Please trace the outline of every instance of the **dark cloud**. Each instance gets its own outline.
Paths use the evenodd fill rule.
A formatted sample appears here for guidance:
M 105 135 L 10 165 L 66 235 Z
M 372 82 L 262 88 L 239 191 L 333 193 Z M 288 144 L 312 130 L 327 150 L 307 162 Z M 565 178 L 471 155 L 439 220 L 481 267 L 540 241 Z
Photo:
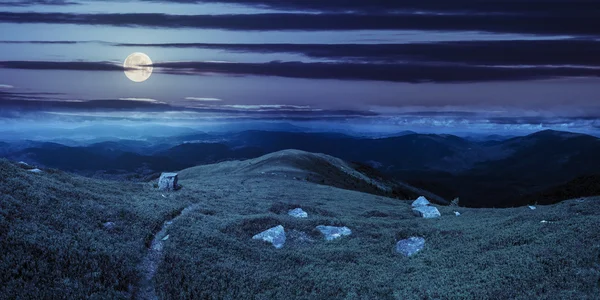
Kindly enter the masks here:
M 479 66 L 421 64 L 374 64 L 352 63 L 312 63 L 290 62 L 250 63 L 175 62 L 169 63 L 155 63 L 154 67 L 161 68 L 170 73 L 191 74 L 201 74 L 212 73 L 237 75 L 277 76 L 282 77 L 316 79 L 367 80 L 420 83 L 425 82 L 473 82 L 540 79 L 560 77 L 600 76 L 600 69 L 556 67 L 532 68 L 483 67 Z
M 42 61 L 0 61 L 0 68 L 13 69 L 23 69 L 46 70 L 71 70 L 94 71 L 123 71 L 124 69 L 121 65 L 117 65 L 109 62 L 64 62 Z
M 193 48 L 204 49 L 214 49 L 238 52 L 269 53 L 291 53 L 303 55 L 310 58 L 344 60 L 367 62 L 437 62 L 485 65 L 573 65 L 600 66 L 600 41 L 585 39 L 561 39 L 557 40 L 519 40 L 497 41 L 466 41 L 400 44 L 250 44 L 220 43 L 114 43 L 95 41 L 0 41 L 0 44 L 63 44 L 96 43 L 125 47 Z
M 343 11 L 364 13 L 399 11 L 412 12 L 421 12 L 425 11 L 445 13 L 486 13 L 523 14 L 547 14 L 586 13 L 596 11 L 600 8 L 600 4 L 594 0 L 513 0 L 509 1 L 487 0 L 401 0 L 329 0 L 323 1 L 303 0 L 185 0 L 153 0 L 157 2 L 198 3 L 218 3 L 239 4 L 256 7 L 286 10 L 302 10 L 328 12 L 338 12 Z
M 0 41 L 0 44 L 74 44 L 83 43 L 85 42 L 75 41 L 9 41 L 3 40 L 5 41 Z
M 0 22 L 11 23 L 35 23 L 126 26 L 173 28 L 203 28 L 233 30 L 299 30 L 303 31 L 326 30 L 455 30 L 544 34 L 600 35 L 600 14 L 562 15 L 443 15 L 413 14 L 400 16 L 388 14 L 337 14 L 333 13 L 313 14 L 289 13 L 231 15 L 172 15 L 151 13 L 141 14 L 80 14 L 70 13 L 0 12 Z
M 0 109 L 34 111 L 46 110 L 55 111 L 93 111 L 102 110 L 109 111 L 113 110 L 158 111 L 164 111 L 172 109 L 171 105 L 160 103 L 155 103 L 139 101 L 113 100 L 99 100 L 79 101 L 57 100 L 39 100 L 39 97 L 24 97 L 17 95 L 12 95 L 0 94 Z
M 313 108 L 305 106 L 283 105 L 233 105 L 211 104 L 198 104 L 194 106 L 178 106 L 156 101 L 139 101 L 126 99 L 78 100 L 59 99 L 55 96 L 62 94 L 46 93 L 13 93 L 0 91 L 0 116 L 19 115 L 23 113 L 46 112 L 71 112 L 78 113 L 101 112 L 127 112 L 144 113 L 181 112 L 191 112 L 211 114 L 217 114 L 223 116 L 270 116 L 308 118 L 327 117 L 336 116 L 340 117 L 347 116 L 374 116 L 378 114 L 369 111 L 349 110 L 326 110 Z
M 505 67 L 473 66 L 450 64 L 372 64 L 339 62 L 333 63 L 275 62 L 265 63 L 229 63 L 207 62 L 169 62 L 153 64 L 155 71 L 173 74 L 195 75 L 212 74 L 269 76 L 314 79 L 365 80 L 419 83 L 424 82 L 471 82 L 529 80 L 568 77 L 600 77 L 600 69 L 572 67 Z M 0 68 L 29 69 L 41 69 L 102 71 L 117 70 L 122 71 L 123 67 L 107 63 L 87 62 L 3 61 L 0 61 Z
M 310 0 L 179 0 L 141 0 L 137 2 L 179 3 L 188 4 L 213 3 L 237 4 L 252 7 L 291 11 L 297 11 L 363 13 L 420 13 L 424 12 L 454 14 L 497 14 L 526 15 L 588 15 L 596 13 L 600 10 L 600 2 L 593 0 L 513 0 L 509 1 L 489 0 L 456 0 L 452 1 L 442 0 L 339 0 L 316 1 Z M 79 2 L 66 0 L 0 0 L 0 6 L 70 5 L 80 4 Z
M 75 5 L 79 4 L 78 2 L 65 0 L 12 0 L 7 0 L 5 1 L 0 1 L 0 6 L 19 7 L 23 7 L 41 5 L 63 6 L 68 5 Z
M 143 47 L 187 48 L 219 49 L 233 51 L 268 53 L 284 52 L 301 54 L 311 58 L 348 59 L 366 61 L 385 61 L 389 62 L 400 61 L 441 62 L 495 65 L 596 65 L 600 65 L 600 42 L 591 40 L 583 40 L 568 39 L 564 40 L 547 40 L 481 41 L 448 42 L 401 44 L 225 44 L 191 43 L 130 44 L 114 44 L 118 46 Z
M 491 123 L 501 125 L 554 125 L 573 124 L 584 123 L 589 125 L 593 124 L 600 125 L 600 114 L 595 116 L 588 116 L 566 117 L 542 117 L 538 116 L 528 117 L 498 117 L 490 118 L 487 120 Z
M 476 117 L 481 115 L 482 114 L 477 112 L 459 111 L 420 111 L 416 112 L 404 112 L 397 115 L 404 116 L 429 117 L 442 117 L 446 116 L 455 117 Z

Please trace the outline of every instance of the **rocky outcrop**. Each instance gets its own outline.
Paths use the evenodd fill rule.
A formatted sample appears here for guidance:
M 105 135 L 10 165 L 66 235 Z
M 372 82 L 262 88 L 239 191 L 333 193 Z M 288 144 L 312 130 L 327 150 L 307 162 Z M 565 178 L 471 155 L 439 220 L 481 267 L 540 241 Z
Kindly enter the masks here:
M 288 214 L 289 215 L 296 218 L 307 218 L 308 216 L 308 214 L 300 208 L 296 208 L 294 209 L 289 211 Z
M 284 246 L 286 240 L 286 236 L 284 228 L 281 224 L 278 226 L 274 227 L 253 236 L 252 239 L 259 239 L 272 244 L 275 248 L 279 249 Z
M 320 225 L 315 228 L 318 230 L 324 235 L 325 240 L 329 241 L 332 240 L 339 238 L 343 236 L 351 235 L 352 231 L 347 227 L 340 227 L 330 226 Z
M 424 248 L 425 243 L 425 239 L 420 237 L 409 237 L 411 238 L 401 240 L 397 242 L 395 249 L 396 252 L 401 254 L 407 257 L 409 257 L 420 251 Z
M 178 178 L 178 174 L 176 173 L 162 173 L 160 177 L 158 182 L 158 186 L 159 190 L 172 191 L 177 189 L 178 185 L 177 186 Z

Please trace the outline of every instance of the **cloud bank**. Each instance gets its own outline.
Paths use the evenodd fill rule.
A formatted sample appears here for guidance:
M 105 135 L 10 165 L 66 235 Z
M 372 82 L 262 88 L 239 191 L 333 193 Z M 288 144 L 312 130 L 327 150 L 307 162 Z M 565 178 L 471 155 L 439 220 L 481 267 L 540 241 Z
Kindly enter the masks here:
M 482 31 L 504 33 L 551 34 L 584 35 L 600 35 L 600 21 L 599 14 L 590 13 L 578 15 L 560 14 L 499 15 L 443 14 L 410 14 L 401 16 L 390 14 L 361 14 L 327 13 L 318 14 L 292 13 L 203 15 L 174 15 L 157 13 L 99 14 L 20 12 L 0 12 L 0 23 L 32 23 L 94 25 L 163 28 L 187 28 L 253 31 L 280 31 L 284 30 L 307 31 L 372 30 Z
M 371 64 L 345 62 L 323 63 L 285 62 L 275 61 L 266 63 L 235 63 L 213 62 L 160 62 L 152 64 L 156 71 L 170 74 L 191 75 L 205 75 L 212 74 L 235 75 L 272 76 L 293 78 L 316 79 L 361 80 L 419 83 L 428 82 L 437 82 L 442 83 L 534 80 L 564 77 L 600 77 L 600 68 L 572 67 L 568 66 L 508 67 L 484 66 L 476 66 L 456 64 L 437 64 L 393 63 Z M 47 70 L 123 71 L 123 67 L 115 64 L 100 62 L 61 62 L 39 61 L 0 61 L 0 68 Z

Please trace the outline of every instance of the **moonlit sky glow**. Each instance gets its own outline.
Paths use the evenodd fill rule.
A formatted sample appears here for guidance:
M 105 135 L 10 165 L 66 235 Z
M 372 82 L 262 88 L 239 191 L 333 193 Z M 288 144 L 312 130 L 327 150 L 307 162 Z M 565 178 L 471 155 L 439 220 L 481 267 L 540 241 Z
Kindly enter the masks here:
M 65 126 L 112 122 L 150 122 L 201 127 L 202 121 L 281 120 L 317 127 L 344 127 L 359 131 L 386 131 L 417 130 L 435 132 L 527 132 L 548 128 L 597 134 L 600 124 L 600 2 L 542 1 L 481 2 L 472 0 L 376 1 L 181 0 L 177 1 L 40 1 L 0 0 L 0 122 L 5 128 L 28 124 Z M 141 83 L 131 82 L 123 73 L 123 60 L 134 51 L 147 54 L 153 61 L 152 77 Z

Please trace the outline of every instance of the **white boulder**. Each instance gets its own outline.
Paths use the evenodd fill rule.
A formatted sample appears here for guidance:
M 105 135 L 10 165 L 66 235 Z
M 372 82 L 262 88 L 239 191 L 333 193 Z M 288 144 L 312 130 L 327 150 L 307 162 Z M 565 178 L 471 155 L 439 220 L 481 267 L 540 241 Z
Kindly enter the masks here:
M 284 228 L 281 224 L 278 226 L 274 227 L 253 236 L 252 239 L 259 239 L 272 244 L 276 249 L 281 249 L 284 245 L 286 240 L 286 236 Z
M 418 207 L 427 206 L 431 204 L 424 196 L 421 196 L 417 198 L 411 205 L 413 208 Z
M 425 243 L 425 239 L 420 237 L 409 237 L 411 238 L 401 240 L 397 242 L 395 249 L 396 252 L 408 257 L 409 257 L 420 251 L 424 248 Z
M 177 173 L 162 173 L 159 179 L 158 184 L 159 189 L 169 191 L 177 189 L 178 175 Z
M 37 168 L 28 170 L 29 172 L 36 173 L 42 173 L 43 171 Z
M 340 227 L 330 226 L 320 225 L 315 228 L 318 230 L 322 233 L 327 241 L 333 240 L 339 238 L 343 236 L 351 235 L 352 231 L 347 227 Z
M 288 214 L 289 215 L 296 218 L 307 218 L 308 216 L 308 214 L 300 208 L 296 208 L 294 209 L 289 211 Z
M 422 207 L 417 207 L 412 209 L 413 213 L 414 214 L 419 217 L 422 217 L 427 219 L 440 217 L 441 215 L 439 211 L 436 207 L 430 206 L 420 206 Z

